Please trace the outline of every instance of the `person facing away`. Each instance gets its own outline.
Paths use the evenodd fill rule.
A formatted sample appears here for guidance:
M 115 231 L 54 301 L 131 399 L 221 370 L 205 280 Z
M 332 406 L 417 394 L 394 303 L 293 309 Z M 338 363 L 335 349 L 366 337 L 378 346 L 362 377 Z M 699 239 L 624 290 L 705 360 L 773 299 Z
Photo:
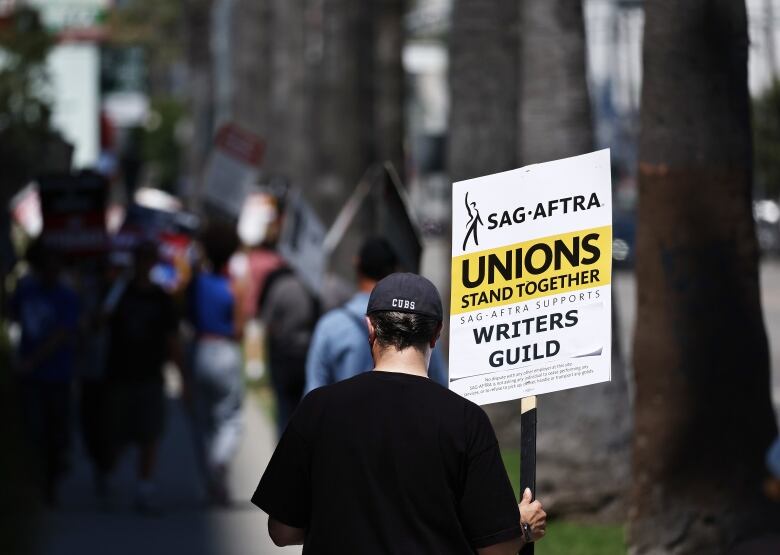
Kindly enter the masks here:
M 375 370 L 313 391 L 304 398 L 285 431 L 252 497 L 252 502 L 268 514 L 268 533 L 277 546 L 303 544 L 303 553 L 474 554 L 515 554 L 528 541 L 538 540 L 546 533 L 546 514 L 538 501 L 532 502 L 529 489 L 518 507 L 502 461 L 496 436 L 483 409 L 427 378 L 428 360 L 441 332 L 442 304 L 433 283 L 415 274 L 395 273 L 377 283 L 367 305 L 369 335 Z
M 24 432 L 34 458 L 34 469 L 41 482 L 42 492 L 47 503 L 56 506 L 58 485 L 65 470 L 70 434 L 70 393 L 75 363 L 75 344 L 81 313 L 80 300 L 75 292 L 60 279 L 60 255 L 38 241 L 29 248 L 27 256 L 31 271 L 20 280 L 10 300 L 10 317 L 19 323 L 21 330 L 17 364 L 21 407 L 23 411 Z
M 242 406 L 244 391 L 241 348 L 239 342 L 245 324 L 241 305 L 242 291 L 239 282 L 228 275 L 228 262 L 238 246 L 238 240 L 230 227 L 211 224 L 205 231 L 201 240 L 205 256 L 204 268 L 195 275 L 189 289 L 189 314 L 195 333 L 192 363 L 192 413 L 210 502 L 222 505 L 229 505 L 228 476 L 229 465 L 239 447 L 242 430 Z
M 290 267 L 285 265 L 268 276 L 259 300 L 261 319 L 266 327 L 267 349 L 271 382 L 276 401 L 277 415 L 277 432 L 280 436 L 304 394 L 306 354 L 309 348 L 313 330 L 319 314 L 319 299 L 309 291 L 303 282 Z
M 365 320 L 365 315 L 370 293 L 378 281 L 395 271 L 398 265 L 398 257 L 389 242 L 381 237 L 370 237 L 361 245 L 355 263 L 358 290 L 349 301 L 342 306 L 328 312 L 318 321 L 313 334 L 306 362 L 306 379 L 305 394 L 321 386 L 338 382 L 370 370 L 373 366 L 372 354 L 368 342 L 368 330 Z M 447 387 L 447 369 L 440 351 L 437 347 L 432 353 L 429 371 L 431 379 Z
M 157 463 L 158 447 L 164 429 L 165 401 L 163 372 L 165 363 L 170 360 L 181 370 L 183 362 L 178 336 L 178 315 L 172 297 L 151 280 L 151 272 L 158 260 L 157 244 L 143 241 L 134 251 L 134 274 L 108 317 L 109 341 L 106 371 L 107 416 L 112 446 L 112 461 L 108 466 L 113 467 L 126 446 L 132 444 L 138 447 L 138 489 L 136 495 L 136 508 L 142 512 L 156 512 L 158 508 L 153 480 Z

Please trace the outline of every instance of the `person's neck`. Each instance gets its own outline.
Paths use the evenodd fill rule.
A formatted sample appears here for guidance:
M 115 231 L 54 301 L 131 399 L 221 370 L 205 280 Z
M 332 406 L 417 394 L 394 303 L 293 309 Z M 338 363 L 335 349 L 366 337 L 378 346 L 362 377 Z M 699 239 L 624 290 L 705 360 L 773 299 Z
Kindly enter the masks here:
M 412 347 L 407 348 L 401 351 L 397 350 L 392 347 L 389 347 L 376 354 L 375 365 L 374 371 L 379 371 L 401 373 L 428 377 L 427 369 L 430 353 L 423 353 Z

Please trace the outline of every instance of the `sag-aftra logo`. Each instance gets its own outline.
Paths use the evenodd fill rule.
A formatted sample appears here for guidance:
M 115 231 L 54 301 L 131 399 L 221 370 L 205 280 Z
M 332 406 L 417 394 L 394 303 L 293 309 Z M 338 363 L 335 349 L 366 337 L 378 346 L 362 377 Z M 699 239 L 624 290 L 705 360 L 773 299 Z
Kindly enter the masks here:
M 549 200 L 537 203 L 536 207 L 528 210 L 523 206 L 518 206 L 513 209 L 490 213 L 487 217 L 487 230 L 492 230 L 525 222 L 527 217 L 534 220 L 550 217 L 557 214 L 565 214 L 597 208 L 603 205 L 594 191 L 589 196 L 583 195 L 578 195 Z M 468 193 L 466 193 L 465 202 L 468 218 L 466 226 L 466 233 L 463 244 L 464 252 L 471 237 L 475 246 L 479 246 L 478 233 L 480 226 L 485 226 L 478 209 L 476 201 L 469 201 Z

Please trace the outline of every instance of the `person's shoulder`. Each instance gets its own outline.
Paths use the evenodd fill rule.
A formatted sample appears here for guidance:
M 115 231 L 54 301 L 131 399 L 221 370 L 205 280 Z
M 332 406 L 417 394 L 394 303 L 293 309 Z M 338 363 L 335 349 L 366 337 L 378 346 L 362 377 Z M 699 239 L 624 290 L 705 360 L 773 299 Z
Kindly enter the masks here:
M 326 403 L 331 399 L 336 398 L 356 388 L 360 388 L 366 383 L 369 372 L 363 372 L 354 376 L 334 383 L 321 386 L 310 391 L 304 398 L 312 406 Z
M 463 418 L 465 423 L 471 426 L 475 425 L 479 427 L 490 425 L 490 420 L 485 411 L 481 406 L 429 378 L 425 383 L 429 390 L 429 393 L 435 396 L 437 404 L 441 409 L 451 415 L 458 415 Z
M 291 418 L 291 424 L 303 435 L 308 437 L 311 429 L 327 412 L 327 408 L 334 394 L 332 388 L 339 384 L 332 384 L 319 387 L 311 391 L 304 396 L 298 404 Z
M 308 291 L 302 280 L 291 268 L 285 266 L 276 270 L 276 276 L 269 279 L 266 286 L 268 288 L 267 297 L 279 299 L 304 298 L 308 295 Z
M 333 336 L 341 336 L 344 332 L 343 328 L 345 328 L 350 323 L 353 327 L 355 324 L 351 322 L 351 316 L 347 313 L 347 309 L 342 306 L 331 309 L 323 315 L 322 315 L 317 324 L 320 333 L 321 333 Z
M 478 425 L 489 424 L 489 418 L 483 408 L 474 402 L 431 380 L 431 386 L 441 390 L 440 396 L 444 404 L 449 407 L 451 411 L 456 411 L 462 414 L 466 422 L 476 423 Z
M 370 371 L 366 371 L 337 382 L 318 387 L 310 391 L 303 399 L 298 407 L 305 405 L 304 412 L 320 412 L 325 406 L 338 407 L 342 407 L 357 398 L 363 398 L 365 393 L 365 388 L 370 386 Z

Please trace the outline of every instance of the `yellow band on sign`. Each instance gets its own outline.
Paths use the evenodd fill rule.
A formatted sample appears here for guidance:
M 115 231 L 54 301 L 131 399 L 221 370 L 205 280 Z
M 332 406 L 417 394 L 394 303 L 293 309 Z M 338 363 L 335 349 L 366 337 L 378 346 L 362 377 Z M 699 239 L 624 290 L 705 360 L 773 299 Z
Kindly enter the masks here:
M 607 285 L 611 282 L 612 236 L 612 226 L 603 226 L 529 241 L 454 257 L 452 261 L 452 283 L 451 314 L 455 314 L 522 302 L 541 297 Z

